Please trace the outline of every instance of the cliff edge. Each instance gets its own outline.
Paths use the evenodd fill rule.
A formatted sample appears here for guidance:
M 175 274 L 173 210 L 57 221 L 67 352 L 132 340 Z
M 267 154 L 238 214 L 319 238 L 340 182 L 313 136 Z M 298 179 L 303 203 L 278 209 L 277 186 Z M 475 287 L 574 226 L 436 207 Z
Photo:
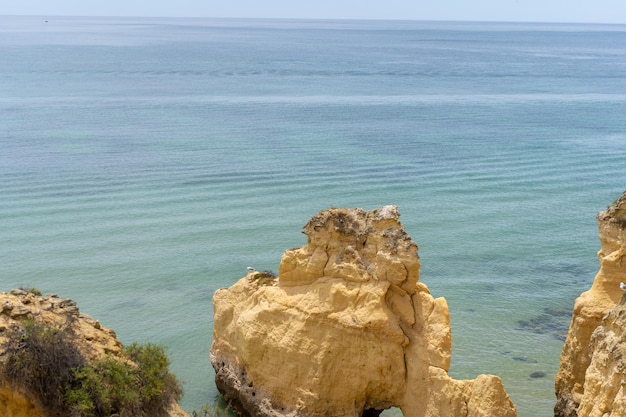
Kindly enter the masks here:
M 139 361 L 132 357 L 116 337 L 115 333 L 87 315 L 80 312 L 76 302 L 53 295 L 43 296 L 37 291 L 17 289 L 6 293 L 0 293 L 0 416 L 13 417 L 56 417 L 65 413 L 65 401 L 73 401 L 72 416 L 97 416 L 114 414 L 119 408 L 144 401 L 143 408 L 136 408 L 127 416 L 142 415 L 147 399 L 134 396 L 135 380 L 126 378 L 124 387 L 132 389 L 109 396 L 102 392 L 105 401 L 92 403 L 85 397 L 91 391 L 101 390 L 103 384 L 98 384 L 105 369 L 121 371 L 113 376 L 105 376 L 102 382 L 109 385 L 118 384 L 120 375 L 136 378 L 145 376 L 139 371 L 142 367 L 150 367 L 150 371 L 160 371 L 156 377 L 159 383 L 148 388 L 162 389 L 160 382 L 174 381 L 166 369 L 169 362 L 161 356 L 158 349 L 133 348 L 132 352 L 138 352 L 143 355 Z M 154 405 L 152 416 L 169 417 L 189 417 L 171 397 L 139 390 L 140 393 L 167 403 Z M 70 398 L 67 390 L 76 387 L 75 398 Z M 176 394 L 179 386 L 172 388 Z
M 416 246 L 399 221 L 399 214 L 395 206 L 387 206 L 369 212 L 359 209 L 333 209 L 319 212 L 304 227 L 303 232 L 307 237 L 307 246 L 286 251 L 281 260 L 278 277 L 253 270 L 229 288 L 216 291 L 214 298 L 214 333 L 210 354 L 218 389 L 240 414 L 248 416 L 373 416 L 390 407 L 399 407 L 405 417 L 448 416 L 487 416 L 514 417 L 517 413 L 498 376 L 482 375 L 473 380 L 457 381 L 448 376 L 452 342 L 447 303 L 443 298 L 433 298 L 426 286 L 418 281 L 420 266 Z
M 572 319 L 560 360 L 560 369 L 555 379 L 555 388 L 557 400 L 555 407 L 555 417 L 605 417 L 626 415 L 626 393 L 622 390 L 626 383 L 626 367 L 623 361 L 623 355 L 626 351 L 624 319 L 626 312 L 620 282 L 626 282 L 626 192 L 597 217 L 601 247 L 598 253 L 601 268 L 594 279 L 591 289 L 581 294 L 575 301 Z

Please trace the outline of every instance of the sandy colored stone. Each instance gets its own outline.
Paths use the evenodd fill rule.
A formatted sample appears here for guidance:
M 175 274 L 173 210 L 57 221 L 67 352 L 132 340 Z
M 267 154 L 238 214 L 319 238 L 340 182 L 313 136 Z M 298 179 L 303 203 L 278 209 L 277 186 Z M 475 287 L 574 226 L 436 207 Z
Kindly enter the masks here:
M 602 320 L 600 325 L 593 332 L 589 346 L 590 356 L 590 362 L 585 374 L 584 389 L 580 404 L 577 411 L 579 416 L 598 417 L 614 417 L 626 415 L 626 362 L 625 358 L 626 350 L 626 295 L 623 295 L 620 303 Z
M 88 361 L 95 361 L 103 358 L 107 355 L 123 356 L 123 346 L 116 336 L 113 330 L 105 328 L 97 321 L 85 314 L 80 313 L 75 301 L 68 299 L 61 299 L 54 295 L 46 296 L 38 296 L 23 290 L 13 290 L 9 293 L 0 293 L 0 327 L 0 362 L 4 353 L 2 347 L 6 339 L 6 332 L 14 326 L 21 326 L 21 321 L 25 319 L 31 319 L 37 322 L 52 326 L 63 326 L 69 324 L 76 337 L 75 342 L 81 353 Z M 31 398 L 5 385 L 0 385 L 0 416 L 21 417 L 50 417 L 41 410 Z M 170 417 L 190 417 L 177 404 L 173 404 L 171 408 Z
M 361 416 L 368 410 L 382 410 L 394 406 L 401 409 L 405 417 L 448 416 L 516 416 L 515 408 L 497 377 L 483 376 L 471 381 L 456 381 L 448 376 L 452 342 L 448 309 L 445 298 L 433 298 L 425 285 L 418 282 L 420 265 L 416 245 L 399 222 L 399 213 L 394 205 L 367 212 L 360 209 L 333 209 L 320 212 L 305 225 L 303 232 L 307 237 L 307 246 L 284 252 L 279 268 L 279 278 L 261 283 L 252 272 L 227 289 L 218 290 L 214 296 L 214 334 L 210 357 L 215 370 L 218 389 L 242 414 L 256 416 Z
M 120 355 L 123 349 L 122 345 L 117 339 L 114 331 L 101 326 L 99 322 L 87 315 L 79 312 L 75 302 L 69 299 L 61 299 L 55 296 L 36 296 L 21 290 L 13 290 L 9 293 L 0 293 L 0 305 L 11 305 L 12 309 L 5 309 L 0 315 L 0 328 L 7 328 L 15 324 L 19 325 L 22 319 L 32 319 L 51 326 L 60 326 L 70 323 L 77 336 L 77 345 L 84 356 L 90 360 L 102 359 L 107 354 Z M 4 336 L 0 332 L 0 344 L 4 343 Z
M 604 317 L 615 308 L 624 293 L 620 288 L 620 282 L 626 282 L 626 192 L 605 211 L 601 212 L 597 216 L 601 248 L 598 254 L 600 268 L 590 289 L 576 299 L 572 319 L 560 360 L 560 369 L 555 379 L 555 388 L 557 400 L 555 407 L 555 417 L 578 417 L 611 415 L 597 414 L 589 404 L 590 398 L 599 398 L 606 395 L 611 396 L 617 381 L 601 377 L 602 383 L 598 388 L 590 386 L 600 382 L 589 368 L 594 354 L 598 358 L 604 357 L 601 352 L 608 346 L 609 341 L 601 342 L 600 333 L 604 332 L 598 328 L 602 323 Z M 617 407 L 624 407 L 623 393 L 616 395 Z M 587 405 L 579 410 L 579 407 L 584 401 Z M 592 369 L 599 369 L 596 363 Z M 605 406 L 597 405 L 596 410 Z M 600 395 L 598 390 L 605 393 Z M 626 415 L 617 413 L 612 415 Z M 595 334 L 597 328 L 599 333 Z

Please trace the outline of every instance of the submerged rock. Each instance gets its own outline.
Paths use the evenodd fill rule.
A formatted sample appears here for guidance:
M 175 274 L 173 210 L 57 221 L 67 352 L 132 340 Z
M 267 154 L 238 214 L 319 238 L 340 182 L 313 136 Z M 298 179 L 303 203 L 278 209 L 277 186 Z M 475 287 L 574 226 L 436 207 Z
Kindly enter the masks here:
M 560 369 L 555 379 L 556 402 L 555 409 L 555 417 L 620 416 L 626 415 L 626 393 L 622 390 L 626 383 L 626 368 L 621 355 L 626 347 L 623 342 L 626 335 L 622 318 L 626 312 L 623 300 L 624 291 L 620 290 L 620 282 L 626 282 L 626 192 L 605 211 L 598 213 L 598 225 L 601 248 L 598 254 L 600 269 L 595 278 L 591 288 L 576 299 L 572 318 L 560 361 Z
M 545 308 L 544 313 L 526 320 L 517 320 L 518 329 L 530 331 L 539 334 L 544 334 L 548 333 L 553 335 L 557 339 L 564 341 L 568 329 L 569 319 L 571 319 L 571 313 L 568 309 L 556 308 Z
M 448 376 L 452 342 L 447 303 L 443 298 L 433 298 L 425 285 L 418 282 L 420 265 L 416 246 L 399 221 L 399 213 L 394 205 L 367 212 L 360 209 L 333 209 L 320 212 L 305 225 L 303 232 L 307 237 L 307 246 L 284 252 L 277 277 L 264 285 L 257 285 L 252 272 L 227 289 L 218 290 L 214 296 L 214 333 L 210 356 L 216 375 L 216 385 L 225 398 L 244 416 L 352 416 L 375 415 L 386 408 L 399 407 L 405 417 L 440 416 L 488 416 L 511 417 L 517 414 L 498 376 L 482 375 L 473 380 L 457 381 Z

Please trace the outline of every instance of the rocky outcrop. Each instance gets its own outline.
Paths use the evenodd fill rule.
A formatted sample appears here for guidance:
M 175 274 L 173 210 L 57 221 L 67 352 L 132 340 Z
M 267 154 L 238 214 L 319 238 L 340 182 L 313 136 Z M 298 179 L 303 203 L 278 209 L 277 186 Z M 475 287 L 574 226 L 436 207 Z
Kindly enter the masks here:
M 620 288 L 620 282 L 626 282 L 626 191 L 613 205 L 597 215 L 601 248 L 598 254 L 600 269 L 595 278 L 591 288 L 576 299 L 572 319 L 561 357 L 560 370 L 555 379 L 555 388 L 557 400 L 555 407 L 555 417 L 620 416 L 626 415 L 623 410 L 626 399 L 622 390 L 624 385 L 624 369 L 622 360 L 624 335 L 623 328 L 619 329 L 619 324 L 623 322 L 624 306 L 621 302 L 624 292 Z
M 216 375 L 216 384 L 221 393 L 244 416 L 348 416 L 375 415 L 392 406 L 399 407 L 405 417 L 446 416 L 489 416 L 512 417 L 516 412 L 498 377 L 483 375 L 474 380 L 457 381 L 448 376 L 452 341 L 447 303 L 443 298 L 433 298 L 426 286 L 418 281 L 420 266 L 416 246 L 399 222 L 399 213 L 394 205 L 371 211 L 336 209 L 319 212 L 305 226 L 303 232 L 307 237 L 307 246 L 284 252 L 277 277 L 253 271 L 229 288 L 216 291 L 214 298 L 214 333 L 210 356 Z
M 4 342 L 4 333 L 14 325 L 20 325 L 22 319 L 32 319 L 51 326 L 63 325 L 70 322 L 77 337 L 76 342 L 83 355 L 90 360 L 97 360 L 108 354 L 120 355 L 123 349 L 122 345 L 116 337 L 115 332 L 102 326 L 99 322 L 87 315 L 80 312 L 75 300 L 61 298 L 54 294 L 47 296 L 37 295 L 33 292 L 20 289 L 15 289 L 7 293 L 0 293 L 0 345 Z
M 96 320 L 85 314 L 81 313 L 75 301 L 61 298 L 55 295 L 42 296 L 36 291 L 29 291 L 17 289 L 7 293 L 0 293 L 0 366 L 5 359 L 7 354 L 3 348 L 7 339 L 8 332 L 22 327 L 24 320 L 31 320 L 51 327 L 70 326 L 74 337 L 72 341 L 85 359 L 89 362 L 97 361 L 108 355 L 123 358 L 123 347 L 113 331 L 104 327 Z M 37 400 L 11 386 L 0 379 L 0 416 L 21 417 L 51 417 L 40 406 Z M 172 404 L 169 417 L 190 417 L 176 404 Z

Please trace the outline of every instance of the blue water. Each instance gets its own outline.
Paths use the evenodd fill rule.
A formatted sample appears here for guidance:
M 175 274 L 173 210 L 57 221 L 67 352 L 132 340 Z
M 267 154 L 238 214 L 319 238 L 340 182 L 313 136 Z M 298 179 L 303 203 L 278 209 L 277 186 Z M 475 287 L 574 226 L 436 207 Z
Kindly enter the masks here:
M 244 276 L 246 266 L 277 270 L 283 250 L 306 244 L 301 228 L 316 211 L 334 206 L 371 209 L 388 204 L 398 204 L 406 230 L 420 246 L 421 278 L 436 296 L 444 296 L 449 302 L 454 340 L 451 373 L 455 378 L 472 378 L 481 373 L 500 374 L 522 417 L 551 416 L 554 401 L 553 388 L 567 317 L 545 313 L 544 308 L 571 310 L 575 297 L 588 288 L 598 267 L 596 214 L 626 190 L 626 26 L 369 21 L 341 21 L 76 18 L 0 17 L 0 291 L 27 285 L 75 299 L 83 311 L 115 330 L 123 343 L 151 341 L 165 345 L 185 389 L 184 408 L 190 411 L 214 400 L 217 393 L 208 359 L 212 330 L 212 293 Z M 542 334 L 518 321 L 536 319 L 550 324 Z M 545 378 L 529 378 L 536 371 L 546 372 Z

